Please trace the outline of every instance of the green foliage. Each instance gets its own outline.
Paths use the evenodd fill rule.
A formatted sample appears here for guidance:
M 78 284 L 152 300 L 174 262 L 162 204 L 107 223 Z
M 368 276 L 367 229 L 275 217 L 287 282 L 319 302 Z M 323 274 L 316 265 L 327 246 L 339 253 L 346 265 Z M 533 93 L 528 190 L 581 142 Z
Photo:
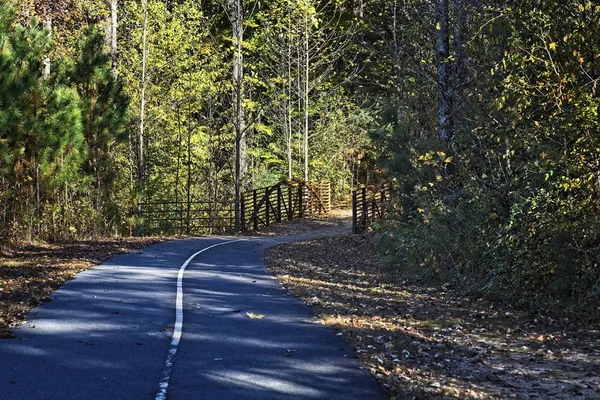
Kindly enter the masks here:
M 111 167 L 111 149 L 124 124 L 128 100 L 122 95 L 120 85 L 110 71 L 111 64 L 104 50 L 104 39 L 97 30 L 90 28 L 85 32 L 76 51 L 77 58 L 57 58 L 50 32 L 43 28 L 36 17 L 21 23 L 16 21 L 16 16 L 6 2 L 0 2 L 0 183 L 0 206 L 3 210 L 0 236 L 2 240 L 25 238 L 58 239 L 97 233 L 108 228 L 106 220 L 100 222 L 98 214 L 109 215 L 106 208 L 99 210 L 99 199 L 110 198 L 114 173 Z M 101 195 L 93 196 L 89 184 L 105 191 Z
M 65 188 L 76 179 L 79 166 L 84 152 L 82 132 L 80 100 L 76 92 L 65 85 L 55 84 L 56 76 L 42 76 L 42 63 L 52 47 L 48 32 L 41 28 L 37 20 L 33 19 L 29 25 L 19 25 L 12 29 L 10 11 L 5 4 L 0 4 L 0 12 L 2 23 L 0 34 L 0 62 L 2 66 L 0 74 L 0 120 L 2 124 L 0 131 L 0 151 L 3 155 L 0 166 L 5 180 L 0 192 L 5 208 L 10 210 L 10 219 L 5 221 L 4 237 L 13 233 L 26 233 L 30 235 L 34 230 L 41 234 L 44 204 L 56 201 L 58 188 Z
M 76 52 L 77 56 L 67 74 L 69 81 L 76 89 L 83 100 L 82 109 L 82 116 L 83 132 L 88 150 L 83 172 L 91 178 L 94 188 L 94 208 L 96 215 L 94 219 L 96 226 L 94 231 L 98 232 L 111 227 L 109 222 L 123 217 L 115 213 L 118 209 L 113 194 L 115 190 L 115 176 L 118 172 L 112 156 L 114 149 L 124 142 L 124 127 L 127 121 L 129 101 L 123 92 L 122 83 L 113 75 L 111 59 L 104 49 L 105 39 L 96 27 L 90 27 L 85 31 L 78 44 Z
M 401 215 L 389 230 L 387 250 L 399 266 L 420 276 L 453 279 L 475 293 L 522 301 L 528 304 L 554 307 L 554 311 L 567 313 L 577 309 L 586 319 L 598 316 L 600 273 L 597 256 L 600 251 L 598 199 L 600 195 L 598 172 L 600 159 L 597 81 L 600 76 L 598 30 L 600 7 L 590 2 L 544 2 L 545 7 L 536 7 L 537 2 L 508 2 L 502 10 L 491 7 L 469 11 L 469 25 L 462 27 L 470 45 L 462 50 L 472 70 L 461 73 L 457 66 L 454 77 L 457 96 L 454 112 L 456 135 L 451 144 L 441 142 L 434 133 L 421 130 L 431 108 L 418 109 L 419 99 L 398 102 L 394 112 L 384 114 L 377 132 L 404 148 L 400 151 L 389 149 L 394 158 L 390 165 L 399 178 Z M 478 78 L 469 81 L 469 73 Z M 455 48 L 455 60 L 460 55 Z

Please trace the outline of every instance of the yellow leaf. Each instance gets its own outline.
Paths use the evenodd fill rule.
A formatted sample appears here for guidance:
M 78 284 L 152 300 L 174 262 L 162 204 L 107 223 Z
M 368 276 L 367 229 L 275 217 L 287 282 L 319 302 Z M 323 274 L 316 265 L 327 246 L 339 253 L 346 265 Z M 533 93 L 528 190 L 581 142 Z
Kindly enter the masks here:
M 264 317 L 264 315 L 260 314 L 250 313 L 252 312 L 247 312 L 246 315 L 251 319 L 263 319 Z
M 549 49 L 555 51 L 556 51 L 557 47 L 557 43 L 555 42 L 551 42 L 549 45 Z
M 441 175 L 437 175 L 436 178 L 437 181 L 441 181 L 442 180 L 442 176 Z
M 579 4 L 578 7 L 580 12 L 584 12 L 585 10 L 585 6 L 583 4 Z
M 453 157 L 449 157 L 447 158 L 446 158 L 444 162 L 447 164 L 452 163 L 453 161 Z
M 436 25 L 436 30 L 441 30 L 441 24 L 438 22 Z

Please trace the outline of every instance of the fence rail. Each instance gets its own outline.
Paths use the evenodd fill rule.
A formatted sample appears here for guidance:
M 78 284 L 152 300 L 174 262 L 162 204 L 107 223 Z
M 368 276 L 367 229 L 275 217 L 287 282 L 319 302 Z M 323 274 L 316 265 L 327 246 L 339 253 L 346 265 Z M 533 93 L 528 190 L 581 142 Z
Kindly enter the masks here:
M 296 218 L 300 218 L 306 215 L 322 214 L 331 212 L 331 190 L 329 182 L 319 183 L 311 183 L 293 179 L 284 181 L 272 186 L 245 192 L 242 197 L 242 210 L 241 224 L 243 232 L 257 230 L 275 223 L 287 221 Z
M 331 188 L 328 182 L 315 184 L 294 179 L 281 182 L 273 186 L 244 192 L 241 201 L 241 228 L 242 232 L 257 230 L 275 223 L 286 221 L 307 215 L 322 214 L 330 212 L 331 208 Z M 211 201 L 199 202 L 181 202 L 147 202 L 140 204 L 141 213 L 135 211 L 131 215 L 137 215 L 139 219 L 139 233 L 143 235 L 205 235 L 235 233 L 235 203 Z
M 193 234 L 197 235 L 208 234 L 223 234 L 233 232 L 235 223 L 234 202 L 227 202 L 207 201 L 203 202 L 147 202 L 141 204 L 141 235 L 172 235 Z
M 352 191 L 352 227 L 353 233 L 357 234 L 366 232 L 374 220 L 381 218 L 386 214 L 389 200 L 392 188 L 391 181 L 387 180 L 376 186 L 365 187 Z

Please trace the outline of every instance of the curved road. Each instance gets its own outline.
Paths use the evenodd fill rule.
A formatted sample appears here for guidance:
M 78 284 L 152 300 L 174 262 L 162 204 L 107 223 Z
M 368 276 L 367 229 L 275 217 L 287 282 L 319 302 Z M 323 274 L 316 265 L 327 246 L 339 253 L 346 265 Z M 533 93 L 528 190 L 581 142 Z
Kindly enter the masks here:
M 205 238 L 178 240 L 151 246 L 140 252 L 117 256 L 101 265 L 80 274 L 53 295 L 54 300 L 31 311 L 29 322 L 15 332 L 16 339 L 0 340 L 0 398 L 33 400 L 106 399 L 161 399 L 219 399 L 383 399 L 382 394 L 376 382 L 352 355 L 352 351 L 332 329 L 319 324 L 308 307 L 285 292 L 266 270 L 263 261 L 263 250 L 269 246 L 303 237 L 278 238 L 249 238 L 232 243 L 222 244 L 239 238 Z M 204 249 L 187 264 L 183 280 L 183 330 L 172 365 L 168 365 L 168 353 L 173 347 L 178 272 L 189 257 Z M 163 379 L 163 392 L 158 388 Z M 168 388 L 164 385 L 166 373 Z

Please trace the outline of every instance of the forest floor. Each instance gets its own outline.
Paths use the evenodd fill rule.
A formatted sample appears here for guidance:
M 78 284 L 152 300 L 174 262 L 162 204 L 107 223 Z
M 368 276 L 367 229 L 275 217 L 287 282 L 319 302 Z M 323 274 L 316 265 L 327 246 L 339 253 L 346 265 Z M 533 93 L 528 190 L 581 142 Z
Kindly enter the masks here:
M 299 232 L 322 228 L 338 234 L 320 239 L 279 245 L 267 251 L 266 264 L 290 292 L 312 306 L 323 323 L 336 329 L 355 350 L 355 354 L 380 382 L 389 397 L 401 399 L 507 399 L 600 399 L 600 334 L 597 328 L 573 327 L 571 322 L 511 309 L 508 305 L 501 305 L 483 300 L 468 298 L 447 286 L 406 284 L 397 273 L 377 258 L 374 235 L 349 235 L 348 219 L 295 221 L 290 225 L 270 228 L 273 234 L 288 229 Z
M 12 336 L 11 329 L 24 322 L 29 311 L 41 302 L 51 301 L 51 294 L 65 282 L 73 277 L 78 273 L 100 263 L 114 255 L 123 253 L 142 248 L 162 240 L 158 238 L 125 238 L 121 239 L 105 239 L 64 244 L 30 243 L 23 243 L 0 249 L 0 338 L 8 338 Z

